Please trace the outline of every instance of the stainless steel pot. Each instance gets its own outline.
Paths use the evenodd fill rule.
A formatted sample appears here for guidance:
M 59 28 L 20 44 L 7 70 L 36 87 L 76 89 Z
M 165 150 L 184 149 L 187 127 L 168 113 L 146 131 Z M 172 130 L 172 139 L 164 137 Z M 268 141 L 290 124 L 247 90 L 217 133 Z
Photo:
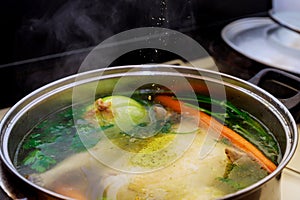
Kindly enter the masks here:
M 134 87 L 139 82 L 143 81 L 146 83 L 169 80 L 175 90 L 187 89 L 180 81 L 184 77 L 190 84 L 196 88 L 204 84 L 209 85 L 210 90 L 205 92 L 213 93 L 217 95 L 225 92 L 226 98 L 237 106 L 249 112 L 259 119 L 271 129 L 279 143 L 283 157 L 276 170 L 260 181 L 251 186 L 232 194 L 226 196 L 221 199 L 280 199 L 280 182 L 281 172 L 290 160 L 296 148 L 298 137 L 296 124 L 293 117 L 284 104 L 264 90 L 246 81 L 227 75 L 216 72 L 187 67 L 163 65 L 143 65 L 141 66 L 130 66 L 116 67 L 86 72 L 62 79 L 47 85 L 31 93 L 20 101 L 8 111 L 1 122 L 1 152 L 2 186 L 6 192 L 14 198 L 43 199 L 67 199 L 66 197 L 52 192 L 39 186 L 34 184 L 19 174 L 13 162 L 15 152 L 24 135 L 36 125 L 40 119 L 56 111 L 72 104 L 73 94 L 74 87 L 78 88 L 82 96 L 93 94 L 111 93 L 118 82 L 121 78 L 127 84 L 122 84 L 122 89 L 127 90 L 129 86 Z

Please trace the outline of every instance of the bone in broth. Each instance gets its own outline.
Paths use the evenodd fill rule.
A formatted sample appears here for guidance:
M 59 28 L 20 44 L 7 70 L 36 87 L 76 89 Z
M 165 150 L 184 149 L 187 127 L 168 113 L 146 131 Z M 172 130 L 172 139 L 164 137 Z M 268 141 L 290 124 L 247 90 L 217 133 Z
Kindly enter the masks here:
M 93 105 L 69 107 L 52 114 L 36 125 L 24 138 L 16 153 L 14 162 L 19 172 L 34 183 L 54 192 L 77 199 L 135 199 L 164 199 L 168 200 L 185 199 L 215 199 L 242 189 L 253 184 L 266 176 L 274 170 L 281 158 L 278 144 L 269 130 L 250 114 L 236 107 L 229 102 L 212 99 L 199 95 L 194 100 L 190 98 L 180 98 L 167 94 L 151 95 L 144 93 L 136 93 L 132 97 L 120 96 L 107 96 L 96 99 Z M 220 112 L 213 112 L 209 109 L 210 105 L 218 106 Z

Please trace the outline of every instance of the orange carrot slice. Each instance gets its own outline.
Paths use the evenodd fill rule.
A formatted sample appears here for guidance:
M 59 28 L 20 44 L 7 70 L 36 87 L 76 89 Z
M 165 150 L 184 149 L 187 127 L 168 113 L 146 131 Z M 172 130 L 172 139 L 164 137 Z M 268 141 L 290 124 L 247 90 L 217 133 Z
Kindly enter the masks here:
M 168 107 L 174 111 L 185 115 L 194 116 L 199 118 L 199 126 L 203 128 L 211 128 L 215 131 L 221 133 L 221 135 L 231 141 L 233 145 L 234 145 L 244 151 L 249 155 L 255 159 L 260 165 L 270 173 L 274 171 L 278 167 L 269 159 L 256 147 L 251 143 L 234 131 L 226 126 L 222 124 L 209 115 L 205 113 L 191 107 L 185 105 L 184 102 L 177 100 L 170 96 L 159 95 L 155 97 L 155 101 L 166 107 Z
M 73 198 L 77 200 L 87 200 L 87 198 L 79 191 L 78 190 L 67 186 L 60 185 L 55 188 L 55 192 L 59 193 L 60 194 L 64 195 L 68 197 Z

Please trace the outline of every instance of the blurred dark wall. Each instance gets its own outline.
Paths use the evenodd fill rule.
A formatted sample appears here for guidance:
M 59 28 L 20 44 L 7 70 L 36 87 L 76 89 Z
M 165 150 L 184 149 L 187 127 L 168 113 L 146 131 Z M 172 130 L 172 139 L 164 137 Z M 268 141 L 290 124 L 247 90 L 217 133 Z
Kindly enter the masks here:
M 132 28 L 150 26 L 160 26 L 178 30 L 184 30 L 195 27 L 203 27 L 233 19 L 257 13 L 266 12 L 271 6 L 270 0 L 167 0 L 112 0 L 108 1 L 100 0 L 27 0 L 23 1 L 17 0 L 12 0 L 8 1 L 3 1 L 0 8 L 1 42 L 1 54 L 0 64 L 41 56 L 94 45 L 114 34 Z

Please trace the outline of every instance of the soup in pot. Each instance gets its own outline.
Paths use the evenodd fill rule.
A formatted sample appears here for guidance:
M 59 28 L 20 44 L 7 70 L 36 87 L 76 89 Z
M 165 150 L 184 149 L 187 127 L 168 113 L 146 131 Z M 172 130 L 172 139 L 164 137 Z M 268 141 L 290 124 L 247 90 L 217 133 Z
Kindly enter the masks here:
M 281 158 L 281 154 L 277 141 L 270 131 L 258 120 L 247 112 L 236 107 L 228 101 L 223 101 L 200 95 L 195 99 L 188 97 L 177 97 L 169 93 L 153 93 L 139 91 L 130 97 L 121 95 L 105 96 L 96 99 L 93 105 L 69 107 L 54 113 L 42 120 L 25 136 L 16 153 L 14 161 L 20 173 L 36 184 L 55 192 L 76 199 L 136 199 L 164 199 L 168 200 L 185 199 L 215 199 L 242 189 L 255 183 L 274 171 Z M 211 105 L 218 107 L 218 112 L 210 110 Z

